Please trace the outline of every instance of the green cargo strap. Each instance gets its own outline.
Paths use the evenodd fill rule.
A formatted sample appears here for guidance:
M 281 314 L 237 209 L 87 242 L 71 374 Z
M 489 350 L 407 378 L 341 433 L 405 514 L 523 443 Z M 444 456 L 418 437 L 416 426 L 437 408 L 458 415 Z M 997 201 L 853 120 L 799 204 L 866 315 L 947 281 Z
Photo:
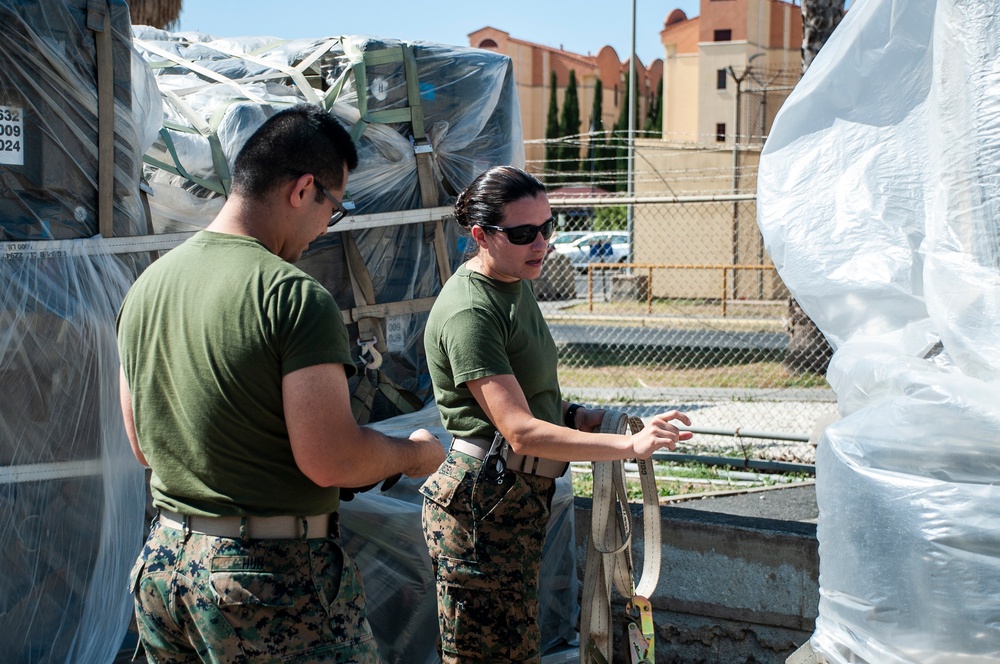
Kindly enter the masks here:
M 168 131 L 165 127 L 160 129 L 160 136 L 174 161 L 173 165 L 168 164 L 147 155 L 143 155 L 143 162 L 159 168 L 170 173 L 183 177 L 192 182 L 221 195 L 226 195 L 226 190 L 221 182 L 208 180 L 195 176 L 187 171 L 182 164 L 173 143 Z
M 374 287 L 370 275 L 351 231 L 341 233 L 345 256 L 356 305 L 366 305 L 375 304 Z M 380 319 L 373 317 L 364 317 L 357 320 L 359 342 L 374 341 L 374 346 L 379 353 L 386 353 L 386 347 L 385 338 Z
M 115 139 L 114 118 L 114 66 L 112 50 L 112 31 L 107 0 L 88 0 L 87 27 L 95 34 L 98 100 L 98 232 L 107 239 L 114 236 L 113 220 L 114 204 L 114 143 Z
M 408 414 L 416 411 L 423 407 L 422 401 L 414 394 L 404 389 L 394 382 L 382 371 L 370 372 L 361 376 L 351 397 L 352 416 L 359 425 L 367 424 L 370 420 L 376 393 L 382 393 L 396 408 L 402 414 Z
M 367 424 L 370 420 L 372 408 L 376 391 L 376 387 L 370 379 L 362 373 L 351 397 L 351 405 L 352 415 L 355 421 L 360 425 Z

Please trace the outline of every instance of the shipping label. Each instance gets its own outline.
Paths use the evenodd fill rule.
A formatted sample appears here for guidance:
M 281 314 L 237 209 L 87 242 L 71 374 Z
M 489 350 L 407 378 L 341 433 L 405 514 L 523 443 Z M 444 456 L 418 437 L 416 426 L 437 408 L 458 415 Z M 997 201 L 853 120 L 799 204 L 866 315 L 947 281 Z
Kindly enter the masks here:
M 24 113 L 23 108 L 14 106 L 0 106 L 0 165 L 7 165 L 24 166 L 24 158 L 23 119 Z

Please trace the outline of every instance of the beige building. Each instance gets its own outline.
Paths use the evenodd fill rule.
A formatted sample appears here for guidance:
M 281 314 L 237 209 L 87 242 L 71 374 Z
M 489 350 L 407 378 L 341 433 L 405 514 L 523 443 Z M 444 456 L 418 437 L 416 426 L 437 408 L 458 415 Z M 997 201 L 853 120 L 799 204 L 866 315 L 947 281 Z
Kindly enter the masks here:
M 798 79 L 801 67 L 802 24 L 801 7 L 782 0 L 701 0 L 699 17 L 688 18 L 682 10 L 676 9 L 667 18 L 661 36 L 665 51 L 663 77 L 664 139 L 699 143 L 720 142 L 761 143 L 781 102 Z M 739 127 L 736 110 L 738 93 L 741 97 Z
M 638 196 L 746 194 L 755 192 L 759 153 L 777 111 L 801 74 L 802 17 L 800 7 L 781 0 L 700 0 L 700 16 L 689 18 L 681 9 L 671 11 L 660 34 L 665 56 L 646 67 L 639 63 L 638 89 L 643 110 L 662 77 L 663 134 L 661 139 L 637 139 L 635 192 Z M 756 206 L 753 201 L 634 205 L 633 260 L 638 263 L 713 266 L 709 269 L 654 270 L 652 287 L 653 297 L 709 299 L 779 299 L 788 293 L 773 269 L 733 270 L 732 265 L 769 265 L 756 224 Z M 605 129 L 610 129 L 620 114 L 628 65 L 607 45 L 595 56 L 577 54 L 512 38 L 508 33 L 489 27 L 470 33 L 470 45 L 503 53 L 512 58 L 530 169 L 542 170 L 550 72 L 557 73 L 557 103 L 561 111 L 570 69 L 576 72 L 581 119 L 580 134 L 589 129 L 595 79 L 601 78 L 603 89 L 602 112 Z
M 586 134 L 590 127 L 596 79 L 602 83 L 602 119 L 605 129 L 610 130 L 618 118 L 626 98 L 625 79 L 628 69 L 628 60 L 622 61 L 613 47 L 605 45 L 595 55 L 583 55 L 514 38 L 508 33 L 492 27 L 486 27 L 469 34 L 470 45 L 504 54 L 511 58 L 518 95 L 529 170 L 539 172 L 543 169 L 544 147 L 541 143 L 545 136 L 549 102 L 551 73 L 555 71 L 557 82 L 557 107 L 561 115 L 570 70 L 575 71 L 580 112 L 579 134 Z M 652 96 L 656 93 L 663 69 L 663 62 L 658 59 L 647 67 L 637 59 L 637 92 L 640 99 L 640 109 L 646 109 Z M 582 155 L 586 147 L 581 143 Z
M 760 152 L 778 109 L 801 75 L 802 8 L 781 0 L 700 0 L 700 16 L 689 18 L 677 8 L 667 16 L 661 36 L 665 51 L 663 70 L 663 141 L 637 140 L 637 163 L 645 164 L 657 177 L 636 177 L 637 195 L 662 195 L 664 180 L 674 194 L 684 196 L 754 193 Z M 653 276 L 653 296 L 715 299 L 723 297 L 740 300 L 780 299 L 788 293 L 775 271 L 766 269 L 735 269 L 731 266 L 771 265 L 756 224 L 756 205 L 754 201 L 635 206 L 634 259 L 642 263 L 713 266 L 709 269 L 657 270 Z M 684 239 L 664 244 L 662 237 Z

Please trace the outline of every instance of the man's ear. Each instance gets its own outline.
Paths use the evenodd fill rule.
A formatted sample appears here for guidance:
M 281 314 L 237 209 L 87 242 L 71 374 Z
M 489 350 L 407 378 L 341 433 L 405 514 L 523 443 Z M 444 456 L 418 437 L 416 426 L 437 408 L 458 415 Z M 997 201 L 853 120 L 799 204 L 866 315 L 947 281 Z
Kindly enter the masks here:
M 310 174 L 303 174 L 296 180 L 291 181 L 291 183 L 284 188 L 284 192 L 288 197 L 290 205 L 294 208 L 298 208 L 304 205 L 309 200 L 306 191 L 313 183 L 315 178 Z

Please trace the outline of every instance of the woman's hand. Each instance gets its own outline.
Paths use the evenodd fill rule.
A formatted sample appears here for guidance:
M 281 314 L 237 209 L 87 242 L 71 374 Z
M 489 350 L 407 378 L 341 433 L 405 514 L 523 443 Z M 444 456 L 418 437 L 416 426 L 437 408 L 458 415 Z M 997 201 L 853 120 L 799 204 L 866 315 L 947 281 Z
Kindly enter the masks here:
M 681 431 L 670 421 L 678 421 L 690 427 L 691 422 L 687 415 L 679 411 L 674 410 L 656 415 L 641 431 L 630 438 L 635 458 L 647 459 L 655 452 L 663 448 L 673 451 L 676 447 L 677 442 L 691 439 L 693 435 L 690 431 Z

